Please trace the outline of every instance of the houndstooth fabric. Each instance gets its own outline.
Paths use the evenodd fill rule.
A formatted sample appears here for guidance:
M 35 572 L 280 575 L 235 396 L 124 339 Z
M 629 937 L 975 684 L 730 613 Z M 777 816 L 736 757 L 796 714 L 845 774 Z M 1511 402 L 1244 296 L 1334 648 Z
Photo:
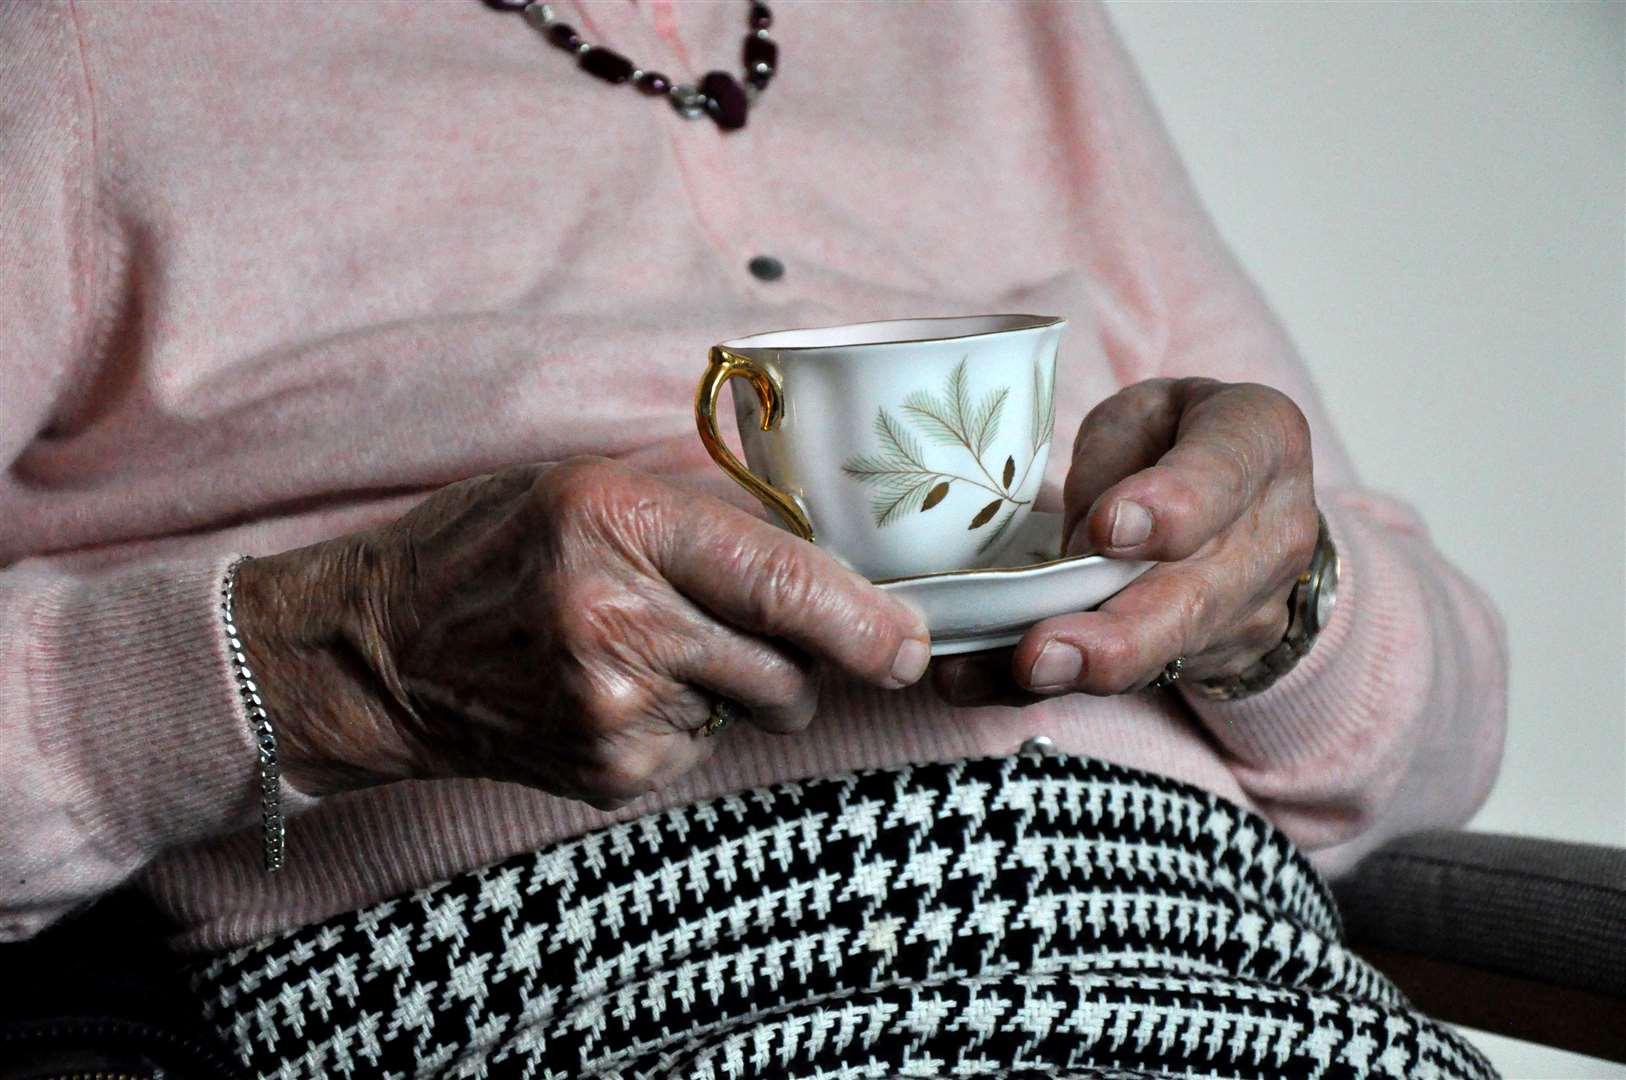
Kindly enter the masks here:
M 665 811 L 585 835 L 217 958 L 196 976 L 212 1019 L 261 1077 L 463 1077 L 577 1080 L 914 1077 L 1237 1076 L 1448 1078 L 1494 1076 L 1483 1057 L 1453 1033 L 1411 1011 L 1397 989 L 1340 944 L 1341 928 L 1326 884 L 1290 842 L 1261 818 L 1201 790 L 1163 778 L 1065 754 L 1027 754 L 848 774 L 766 788 Z

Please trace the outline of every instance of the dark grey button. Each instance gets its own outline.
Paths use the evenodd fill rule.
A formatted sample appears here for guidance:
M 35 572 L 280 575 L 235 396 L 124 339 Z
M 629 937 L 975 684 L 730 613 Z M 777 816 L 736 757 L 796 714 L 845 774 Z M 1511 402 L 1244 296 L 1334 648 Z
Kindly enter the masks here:
M 781 278 L 785 272 L 784 264 L 779 260 L 769 255 L 759 255 L 752 258 L 748 264 L 749 272 L 758 279 L 765 282 L 775 281 Z

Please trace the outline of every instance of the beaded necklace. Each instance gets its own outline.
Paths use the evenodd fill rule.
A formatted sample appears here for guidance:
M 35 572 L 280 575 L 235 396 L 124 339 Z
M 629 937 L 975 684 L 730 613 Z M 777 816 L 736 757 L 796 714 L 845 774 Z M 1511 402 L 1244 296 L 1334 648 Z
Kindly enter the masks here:
M 748 109 L 777 71 L 778 47 L 766 34 L 773 21 L 769 8 L 759 0 L 752 0 L 743 50 L 744 85 L 728 73 L 716 69 L 706 74 L 697 86 L 686 84 L 674 85 L 664 74 L 635 66 L 632 61 L 613 50 L 586 42 L 572 26 L 555 18 L 551 5 L 537 0 L 483 0 L 489 7 L 502 12 L 516 12 L 554 45 L 577 56 L 579 66 L 586 72 L 615 85 L 630 81 L 641 93 L 651 97 L 666 95 L 677 112 L 688 120 L 708 114 L 724 132 L 745 127 Z

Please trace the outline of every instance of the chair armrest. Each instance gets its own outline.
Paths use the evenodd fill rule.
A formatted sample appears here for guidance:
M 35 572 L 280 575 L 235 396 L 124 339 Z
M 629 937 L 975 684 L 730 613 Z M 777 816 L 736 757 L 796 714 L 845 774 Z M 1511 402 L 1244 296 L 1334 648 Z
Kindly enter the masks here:
M 1422 1011 L 1443 1020 L 1592 1055 L 1626 1061 L 1626 849 L 1474 832 L 1433 832 L 1398 839 L 1368 857 L 1334 886 L 1352 947 L 1391 977 Z
M 1626 999 L 1626 849 L 1473 832 L 1431 832 L 1398 839 L 1366 858 L 1334 887 L 1352 941 L 1409 953 Z

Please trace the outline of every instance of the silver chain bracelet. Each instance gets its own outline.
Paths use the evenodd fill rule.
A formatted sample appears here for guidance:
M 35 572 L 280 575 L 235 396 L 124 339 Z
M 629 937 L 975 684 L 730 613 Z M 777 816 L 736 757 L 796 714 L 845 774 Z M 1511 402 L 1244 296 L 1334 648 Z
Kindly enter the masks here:
M 280 801 L 281 776 L 275 733 L 243 651 L 243 646 L 234 617 L 234 591 L 238 569 L 250 557 L 242 556 L 233 561 L 225 570 L 221 606 L 230 657 L 239 693 L 251 723 L 256 741 L 262 817 L 264 867 L 267 872 L 277 872 L 283 867 L 285 851 L 285 824 Z

